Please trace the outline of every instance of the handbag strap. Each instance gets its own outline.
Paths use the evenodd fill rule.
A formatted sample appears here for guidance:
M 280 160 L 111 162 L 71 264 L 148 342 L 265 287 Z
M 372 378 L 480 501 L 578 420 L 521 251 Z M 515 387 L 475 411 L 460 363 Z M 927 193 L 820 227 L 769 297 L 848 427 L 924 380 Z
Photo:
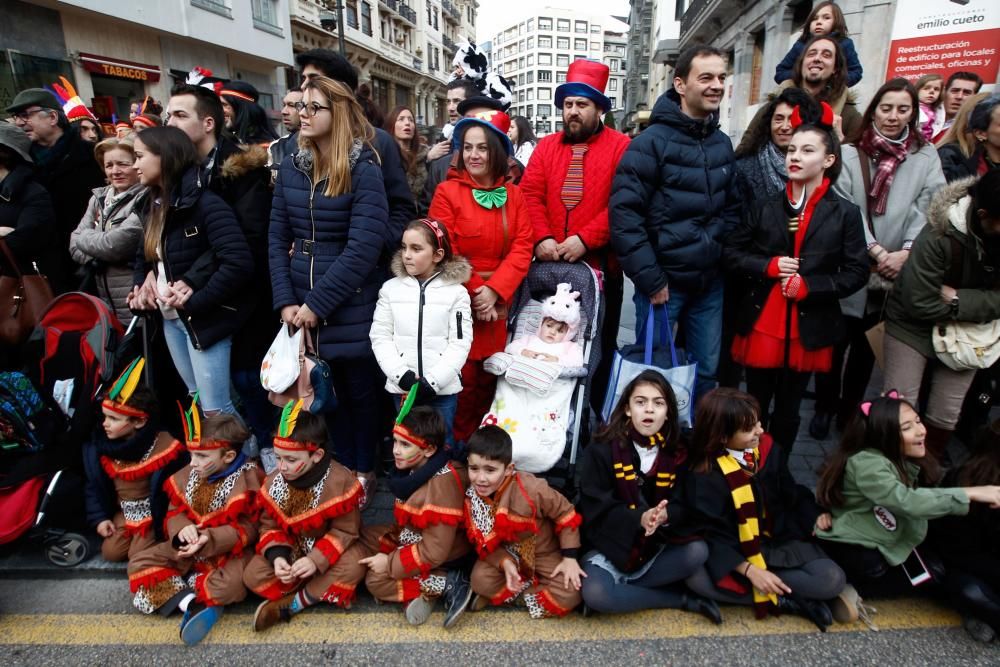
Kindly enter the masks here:
M 646 321 L 637 338 L 644 332 L 645 336 L 644 347 L 644 364 L 648 366 L 652 365 L 653 343 L 653 339 L 655 326 L 656 308 L 650 305 Z M 678 363 L 676 349 L 673 337 L 672 327 L 670 323 L 669 312 L 666 304 L 662 304 L 662 309 L 664 317 L 664 325 L 660 331 L 660 347 L 668 343 L 670 351 L 672 367 L 677 367 Z
M 871 157 L 863 150 L 859 146 L 857 148 L 865 193 L 866 215 L 868 228 L 872 235 L 872 238 L 876 238 L 872 219 L 871 202 L 869 194 L 871 190 Z
M 501 257 L 506 257 L 509 251 L 509 229 L 506 205 L 505 203 L 501 208 L 502 228 L 503 239 Z
M 19 281 L 23 278 L 16 259 L 9 247 L 5 239 L 0 238 L 0 251 L 2 251 L 13 271 L 16 275 Z

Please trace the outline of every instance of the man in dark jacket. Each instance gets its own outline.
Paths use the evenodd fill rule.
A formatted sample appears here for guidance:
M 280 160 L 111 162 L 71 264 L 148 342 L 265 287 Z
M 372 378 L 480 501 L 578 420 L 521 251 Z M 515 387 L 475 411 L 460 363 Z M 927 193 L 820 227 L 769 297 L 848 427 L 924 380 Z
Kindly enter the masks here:
M 303 94 L 300 89 L 289 89 L 283 98 L 281 111 L 282 123 L 288 134 L 271 142 L 268 148 L 269 155 L 268 166 L 272 174 L 272 181 L 276 178 L 281 161 L 288 155 L 296 152 L 297 148 L 298 133 L 301 121 L 296 105 L 301 102 Z
M 401 242 L 404 228 L 417 214 L 416 206 L 409 187 L 398 143 L 386 132 L 376 126 L 374 146 L 380 160 L 384 186 L 389 208 L 389 222 L 384 254 L 386 261 L 397 250 Z M 300 68 L 304 80 L 320 75 L 333 79 L 347 86 L 352 92 L 358 89 L 358 81 L 357 72 L 347 60 L 335 52 L 324 49 L 315 49 L 296 55 L 296 62 Z
M 67 268 L 74 265 L 69 255 L 69 236 L 79 223 L 95 188 L 105 184 L 104 172 L 94 157 L 93 145 L 81 139 L 76 129 L 71 126 L 55 97 L 45 89 L 33 88 L 20 91 L 6 111 L 13 116 L 14 123 L 23 130 L 31 140 L 31 156 L 36 165 L 36 180 L 49 192 L 55 209 L 58 237 L 52 243 L 58 245 L 59 258 L 54 268 L 59 269 L 49 277 L 56 294 L 76 287 Z
M 714 388 L 721 341 L 723 290 L 720 262 L 722 242 L 728 230 L 738 222 L 739 212 L 734 176 L 734 157 L 730 139 L 718 128 L 718 110 L 724 91 L 727 64 L 723 53 L 712 47 L 695 46 L 682 53 L 675 68 L 674 89 L 662 95 L 655 105 L 650 126 L 631 142 L 617 168 L 610 200 L 611 241 L 626 274 L 634 282 L 637 330 L 645 323 L 650 306 L 667 305 L 670 322 L 678 322 L 685 335 L 687 351 L 698 365 L 697 397 Z

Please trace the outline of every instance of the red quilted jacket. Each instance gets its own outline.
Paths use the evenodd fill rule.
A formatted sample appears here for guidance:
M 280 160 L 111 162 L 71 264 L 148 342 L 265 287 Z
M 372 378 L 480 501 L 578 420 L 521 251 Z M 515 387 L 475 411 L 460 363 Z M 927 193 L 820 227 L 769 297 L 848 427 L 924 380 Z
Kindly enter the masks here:
M 563 132 L 547 136 L 540 140 L 533 152 L 520 184 L 534 231 L 535 244 L 549 237 L 561 242 L 569 236 L 578 235 L 589 250 L 585 259 L 593 266 L 600 268 L 599 251 L 609 244 L 608 201 L 616 168 L 630 141 L 629 137 L 615 130 L 605 127 L 590 139 L 588 152 L 584 156 L 584 193 L 582 201 L 568 214 L 561 198 L 561 191 L 572 157 L 572 145 L 563 142 Z

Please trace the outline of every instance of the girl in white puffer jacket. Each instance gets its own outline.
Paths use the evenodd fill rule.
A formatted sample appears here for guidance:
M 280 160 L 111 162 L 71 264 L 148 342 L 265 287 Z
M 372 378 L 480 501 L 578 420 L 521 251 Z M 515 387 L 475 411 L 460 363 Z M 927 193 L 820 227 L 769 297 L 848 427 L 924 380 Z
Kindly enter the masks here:
M 418 402 L 436 408 L 446 420 L 449 446 L 458 393 L 462 390 L 461 371 L 472 345 L 472 317 L 470 299 L 464 284 L 471 276 L 471 264 L 463 257 L 453 255 L 447 229 L 434 219 L 413 220 L 404 231 L 401 248 L 392 259 L 391 269 L 396 277 L 385 282 L 380 291 L 370 334 L 374 355 L 387 378 L 386 390 L 395 395 L 398 406 L 403 394 L 418 384 Z

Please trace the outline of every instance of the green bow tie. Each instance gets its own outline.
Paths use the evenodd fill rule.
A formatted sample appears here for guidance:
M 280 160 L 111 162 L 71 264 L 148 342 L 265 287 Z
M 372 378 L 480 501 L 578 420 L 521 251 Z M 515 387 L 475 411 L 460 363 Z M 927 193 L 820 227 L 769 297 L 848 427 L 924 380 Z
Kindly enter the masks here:
M 497 208 L 504 206 L 507 200 L 507 191 L 505 187 L 501 187 L 491 190 L 487 190 L 473 189 L 473 195 L 477 203 L 486 209 Z

